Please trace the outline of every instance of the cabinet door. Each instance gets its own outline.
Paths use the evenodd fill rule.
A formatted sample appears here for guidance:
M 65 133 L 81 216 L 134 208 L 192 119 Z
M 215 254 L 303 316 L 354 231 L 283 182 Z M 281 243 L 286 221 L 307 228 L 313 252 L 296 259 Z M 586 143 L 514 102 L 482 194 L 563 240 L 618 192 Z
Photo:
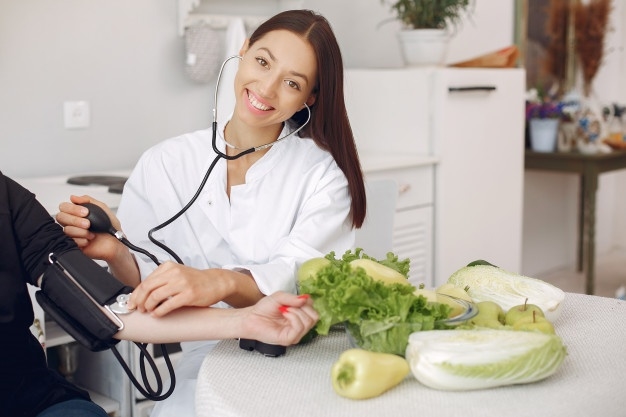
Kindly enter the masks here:
M 366 177 L 368 181 L 380 179 L 391 179 L 397 184 L 398 190 L 392 240 L 393 252 L 401 259 L 409 258 L 411 262 L 409 274 L 409 280 L 415 285 L 423 283 L 429 288 L 433 283 L 432 275 L 433 255 L 433 197 L 434 163 L 429 163 L 412 166 L 394 168 L 372 172 L 366 172 Z
M 393 241 L 394 253 L 401 259 L 409 258 L 410 262 L 409 280 L 412 284 L 417 286 L 422 283 L 428 288 L 433 285 L 432 274 L 432 238 L 433 208 L 429 206 L 418 208 L 413 208 L 406 210 L 401 210 L 396 213 Z
M 512 271 L 519 271 L 521 264 L 521 247 L 524 147 L 524 71 L 519 69 L 446 69 L 437 72 L 434 100 L 436 118 L 433 127 L 434 152 L 441 158 L 436 168 L 435 199 L 436 212 L 435 217 L 435 275 L 437 284 L 444 283 L 452 272 L 476 259 L 483 259 Z

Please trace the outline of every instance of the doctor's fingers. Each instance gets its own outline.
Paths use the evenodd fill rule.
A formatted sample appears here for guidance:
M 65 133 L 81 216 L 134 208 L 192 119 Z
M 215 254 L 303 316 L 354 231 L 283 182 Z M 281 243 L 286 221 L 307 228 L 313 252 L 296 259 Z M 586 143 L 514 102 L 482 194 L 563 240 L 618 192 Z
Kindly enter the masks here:
M 155 316 L 160 317 L 165 315 L 176 309 L 186 306 L 202 307 L 206 307 L 220 300 L 207 297 L 207 294 L 212 294 L 216 291 L 211 291 L 203 286 L 197 286 L 191 285 L 185 280 L 175 280 L 151 291 L 147 298 L 144 300 L 144 308 Z
M 96 205 L 102 209 L 108 217 L 111 222 L 111 225 L 117 230 L 122 230 L 121 225 L 119 220 L 110 208 L 104 203 L 88 195 L 79 196 L 71 195 L 70 198 L 71 202 L 75 204 L 75 210 L 80 210 L 81 213 L 85 213 L 85 217 L 89 213 L 88 209 L 78 204 L 91 203 Z M 82 211 L 81 209 L 86 209 L 86 211 Z
M 161 304 L 180 292 L 177 288 L 177 280 L 168 273 L 163 271 L 172 270 L 169 266 L 170 262 L 164 262 L 134 289 L 129 300 L 129 308 L 136 308 L 140 311 L 145 312 L 151 312 Z M 171 309 L 164 308 L 159 311 L 162 315 L 164 310 L 171 311 Z

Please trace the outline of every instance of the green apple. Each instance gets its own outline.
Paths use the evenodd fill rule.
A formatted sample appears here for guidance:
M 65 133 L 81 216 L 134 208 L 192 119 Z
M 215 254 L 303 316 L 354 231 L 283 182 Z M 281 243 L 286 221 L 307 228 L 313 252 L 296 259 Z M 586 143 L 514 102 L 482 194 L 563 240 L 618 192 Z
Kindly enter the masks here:
M 479 311 L 478 316 L 483 315 L 486 317 L 497 320 L 504 324 L 505 320 L 505 313 L 501 306 L 495 302 L 491 301 L 481 301 L 476 304 Z
M 495 329 L 503 327 L 505 313 L 504 312 L 500 305 L 492 301 L 483 301 L 476 303 L 478 310 L 478 314 L 469 321 L 469 323 L 479 327 L 495 328 Z
M 543 311 L 539 306 L 532 304 L 527 303 L 528 299 L 527 298 L 523 304 L 512 307 L 506 312 L 505 319 L 505 324 L 509 325 L 514 326 L 517 321 L 525 317 L 532 317 L 535 315 L 542 317 L 545 317 Z
M 519 319 L 513 326 L 513 330 L 532 331 L 538 331 L 544 333 L 551 334 L 555 334 L 555 330 L 553 324 L 544 317 L 539 315 L 534 310 L 532 315 L 528 315 Z
M 331 263 L 329 259 L 321 257 L 313 258 L 306 261 L 299 267 L 297 274 L 297 279 L 299 283 L 306 279 L 310 277 L 314 277 L 318 272 L 320 270 Z

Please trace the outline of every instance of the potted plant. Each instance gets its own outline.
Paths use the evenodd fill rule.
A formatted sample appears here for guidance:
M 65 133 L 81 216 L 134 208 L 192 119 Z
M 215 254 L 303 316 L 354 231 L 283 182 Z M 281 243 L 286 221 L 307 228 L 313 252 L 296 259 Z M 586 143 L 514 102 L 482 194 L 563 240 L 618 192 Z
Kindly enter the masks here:
M 452 29 L 456 27 L 468 13 L 473 0 L 380 0 L 385 4 L 389 5 L 396 17 L 402 24 L 402 29 L 398 34 L 405 62 L 409 65 L 443 65 L 450 37 L 453 33 Z
M 530 143 L 532 150 L 538 152 L 554 152 L 557 148 L 557 143 L 560 121 L 569 116 L 564 110 L 564 104 L 552 97 L 537 93 L 537 89 L 530 89 L 527 95 L 526 106 L 526 120 L 528 124 Z

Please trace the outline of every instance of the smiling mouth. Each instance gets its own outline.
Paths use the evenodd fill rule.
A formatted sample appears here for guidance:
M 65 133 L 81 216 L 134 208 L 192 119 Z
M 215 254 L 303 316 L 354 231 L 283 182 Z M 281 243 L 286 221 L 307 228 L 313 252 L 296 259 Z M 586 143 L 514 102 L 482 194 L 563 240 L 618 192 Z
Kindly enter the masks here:
M 250 104 L 256 109 L 263 111 L 267 111 L 272 109 L 274 108 L 265 105 L 260 102 L 248 91 L 248 99 Z

